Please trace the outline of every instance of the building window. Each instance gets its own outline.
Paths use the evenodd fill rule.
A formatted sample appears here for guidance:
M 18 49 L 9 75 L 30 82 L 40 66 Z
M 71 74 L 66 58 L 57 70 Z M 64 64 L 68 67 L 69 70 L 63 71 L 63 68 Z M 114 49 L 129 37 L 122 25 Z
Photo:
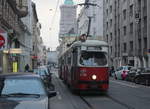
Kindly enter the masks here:
M 126 9 L 124 9 L 123 12 L 123 17 L 125 21 L 126 19 Z
M 108 17 L 108 8 L 106 11 Z
M 110 27 L 112 27 L 112 19 L 110 19 Z
M 93 35 L 96 36 L 96 28 L 94 26 L 93 31 Z
M 130 52 L 134 51 L 133 50 L 133 41 L 130 41 Z
M 108 21 L 106 24 L 106 29 L 108 29 Z
M 133 34 L 133 23 L 130 23 L 130 34 Z
M 127 32 L 126 26 L 123 27 L 124 35 L 125 36 L 126 36 L 126 32 Z
M 147 38 L 144 38 L 144 49 L 147 49 Z
M 112 45 L 110 48 L 110 54 L 112 54 Z
M 112 33 L 110 33 L 110 41 L 112 41 Z
M 145 15 L 144 20 L 144 26 L 143 31 L 146 36 L 147 32 L 147 17 Z
M 130 5 L 130 15 L 132 18 L 133 14 L 133 5 Z
M 108 35 L 106 35 L 106 42 L 108 42 Z
M 93 14 L 93 20 L 95 23 L 96 19 L 96 14 Z
M 125 42 L 123 45 L 124 50 L 123 48 L 123 50 L 125 54 L 127 50 L 127 46 Z
M 23 4 L 22 1 L 23 0 L 19 0 L 19 7 L 21 8 Z
M 112 4 L 110 7 L 110 13 L 112 13 Z
M 142 45 L 141 44 L 141 39 L 138 39 L 139 47 L 139 51 L 138 52 L 142 51 L 141 50 Z

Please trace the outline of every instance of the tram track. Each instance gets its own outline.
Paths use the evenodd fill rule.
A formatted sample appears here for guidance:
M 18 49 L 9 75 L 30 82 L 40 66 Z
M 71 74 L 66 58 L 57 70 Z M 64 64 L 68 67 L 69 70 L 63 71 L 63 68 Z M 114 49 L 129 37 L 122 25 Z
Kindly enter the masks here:
M 95 109 L 84 97 L 80 96 L 79 96 L 84 103 L 90 108 L 88 109 Z
M 105 97 L 118 104 L 119 105 L 123 106 L 125 109 L 137 109 L 133 107 L 128 105 L 128 104 L 125 103 L 120 101 L 117 99 L 109 95 L 106 95 Z M 89 100 L 86 100 L 86 98 L 80 95 L 79 97 L 81 98 L 83 102 L 87 104 L 90 109 L 100 109 L 98 107 L 94 107 L 94 105 L 92 105 L 92 102 L 91 104 Z M 105 109 L 104 107 L 103 109 Z
M 117 103 L 123 106 L 128 109 L 135 109 L 135 108 L 128 105 L 129 104 L 124 103 L 113 97 L 109 95 L 107 95 L 107 99 L 108 98 Z
M 63 95 L 63 92 L 67 92 L 65 91 L 69 89 L 65 89 L 68 87 L 64 86 L 65 85 L 61 83 L 63 82 L 58 78 L 56 77 L 54 81 L 55 83 L 56 85 L 57 83 L 57 87 L 59 87 L 64 90 L 59 90 L 58 94 L 62 93 L 60 94 Z M 69 99 L 68 103 L 69 102 L 72 104 L 73 108 L 74 109 L 81 109 L 77 106 L 79 105 L 75 105 L 77 104 L 73 101 L 73 96 L 71 96 L 71 93 L 66 93 L 65 96 Z M 87 109 L 91 109 L 93 108 L 89 108 Z M 88 105 L 88 107 L 89 107 L 89 106 Z
M 84 104 L 87 105 L 87 108 L 80 107 L 80 108 L 79 107 L 77 102 L 76 104 L 76 100 L 72 100 L 74 99 L 74 97 L 70 92 L 65 94 L 62 94 L 67 91 L 68 91 L 68 89 L 62 82 L 59 78 L 55 77 L 54 81 L 53 81 L 56 86 L 60 88 L 59 91 L 59 95 L 63 98 L 64 96 L 68 98 L 70 101 L 69 101 L 72 105 L 74 109 L 80 109 L 84 108 L 82 109 L 101 109 L 100 107 L 102 106 L 100 105 L 99 104 L 100 101 L 93 98 L 95 98 L 95 96 L 90 96 L 92 95 L 88 96 L 92 98 L 86 98 L 87 96 L 82 95 L 78 95 L 79 99 L 83 102 L 79 102 Z M 135 109 L 135 108 L 127 104 L 122 101 L 121 101 L 118 99 L 108 94 L 105 96 L 104 97 L 109 99 L 110 101 L 115 103 L 123 107 L 123 109 Z M 93 104 L 92 101 L 92 100 L 95 100 L 97 105 Z M 109 109 L 107 108 L 101 108 L 104 109 Z M 101 99 L 100 97 L 101 101 L 103 98 Z M 101 98 L 101 95 L 100 96 Z

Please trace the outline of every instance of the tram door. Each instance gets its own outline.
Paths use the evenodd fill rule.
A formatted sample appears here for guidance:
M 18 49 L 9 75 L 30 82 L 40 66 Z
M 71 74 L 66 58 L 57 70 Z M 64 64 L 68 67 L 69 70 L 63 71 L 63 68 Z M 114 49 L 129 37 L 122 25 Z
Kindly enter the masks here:
M 78 52 L 77 48 L 74 48 L 72 52 L 72 61 L 71 74 L 71 79 L 73 84 L 75 84 L 77 79 L 77 69 L 78 71 L 77 64 L 78 56 Z

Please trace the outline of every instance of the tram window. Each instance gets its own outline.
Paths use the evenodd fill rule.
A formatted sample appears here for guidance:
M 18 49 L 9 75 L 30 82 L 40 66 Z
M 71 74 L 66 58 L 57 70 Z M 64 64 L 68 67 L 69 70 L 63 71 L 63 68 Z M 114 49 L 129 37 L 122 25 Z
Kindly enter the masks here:
M 80 62 L 81 65 L 90 66 L 102 66 L 107 64 L 107 58 L 104 52 L 85 52 L 85 51 L 81 53 Z

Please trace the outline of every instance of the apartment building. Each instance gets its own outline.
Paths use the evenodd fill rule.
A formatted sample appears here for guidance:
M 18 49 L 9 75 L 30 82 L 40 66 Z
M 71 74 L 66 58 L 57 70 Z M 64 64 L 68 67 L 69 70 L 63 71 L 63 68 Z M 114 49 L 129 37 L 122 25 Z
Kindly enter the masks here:
M 149 0 L 103 0 L 104 4 L 104 18 L 103 22 L 104 30 L 104 36 L 105 40 L 109 43 L 109 60 L 110 64 L 116 67 L 123 65 L 131 65 L 137 67 L 150 67 L 150 53 L 149 55 L 150 49 L 150 36 L 149 38 L 150 32 L 150 21 L 149 23 L 150 15 L 150 10 L 149 12 L 150 4 L 149 6 L 150 2 Z

